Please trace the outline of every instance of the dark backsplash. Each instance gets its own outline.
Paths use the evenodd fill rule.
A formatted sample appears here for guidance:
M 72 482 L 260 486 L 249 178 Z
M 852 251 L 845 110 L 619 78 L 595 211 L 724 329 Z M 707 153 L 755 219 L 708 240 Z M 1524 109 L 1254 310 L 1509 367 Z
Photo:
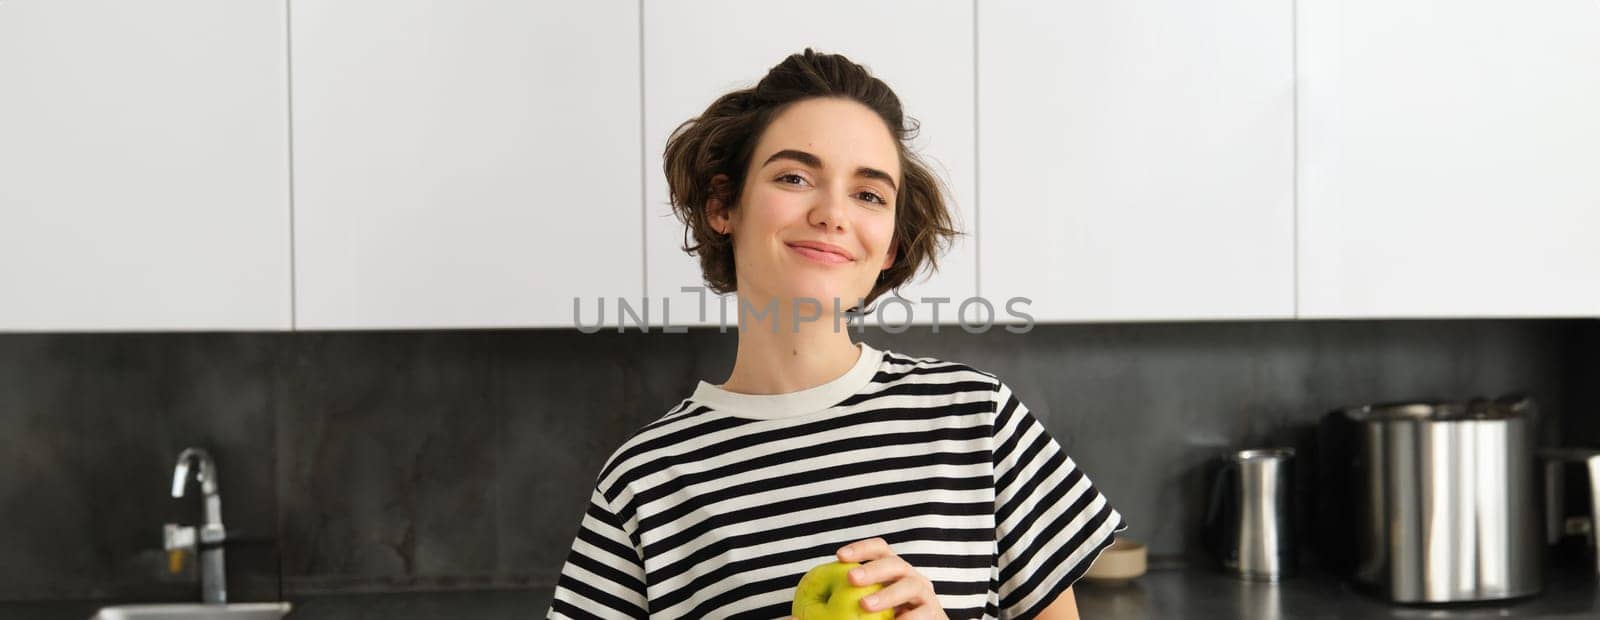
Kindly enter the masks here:
M 199 501 L 168 497 L 175 455 L 188 445 L 207 447 L 218 461 L 225 524 L 260 543 L 228 549 L 230 586 L 236 600 L 276 599 L 280 566 L 287 595 L 400 590 L 551 589 L 561 568 L 601 463 L 631 434 L 689 394 L 698 378 L 720 383 L 731 367 L 736 335 L 709 329 L 682 334 L 582 334 L 568 330 L 290 333 L 0 335 L 0 520 L 0 599 L 188 598 L 195 593 L 193 568 L 168 576 L 160 525 L 197 520 Z M 1321 415 L 1343 405 L 1421 398 L 1453 398 L 1528 390 L 1540 400 L 1542 440 L 1551 446 L 1600 443 L 1600 320 L 1432 320 L 1428 321 L 1318 321 L 1049 325 L 1018 336 L 999 329 L 972 335 L 955 327 L 857 335 L 880 348 L 965 362 L 1005 379 L 1130 521 L 1129 537 L 1150 543 L 1153 555 L 1202 562 L 1198 524 L 1210 459 L 1228 450 L 1271 445 L 1306 446 Z

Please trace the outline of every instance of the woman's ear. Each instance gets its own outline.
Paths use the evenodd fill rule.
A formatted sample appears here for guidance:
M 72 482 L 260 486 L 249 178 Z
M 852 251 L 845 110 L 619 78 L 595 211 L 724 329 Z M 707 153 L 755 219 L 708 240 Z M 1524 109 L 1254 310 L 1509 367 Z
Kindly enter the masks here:
M 731 235 L 733 225 L 730 210 L 728 206 L 726 186 L 727 179 L 726 175 L 718 174 L 711 180 L 712 192 L 712 197 L 707 200 L 706 209 L 706 216 L 713 229 L 718 233 L 724 235 Z
M 723 235 L 727 235 L 731 233 L 732 223 L 728 211 L 717 198 L 711 198 L 707 201 L 706 216 L 713 230 L 719 234 Z
M 887 254 L 884 262 L 882 265 L 880 270 L 887 270 L 892 266 L 897 256 L 897 248 L 891 247 Z

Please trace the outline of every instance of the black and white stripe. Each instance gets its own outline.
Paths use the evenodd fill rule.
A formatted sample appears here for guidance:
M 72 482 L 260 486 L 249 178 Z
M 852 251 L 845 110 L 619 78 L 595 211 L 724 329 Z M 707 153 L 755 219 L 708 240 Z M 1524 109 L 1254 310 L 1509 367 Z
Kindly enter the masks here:
M 859 540 L 882 536 L 896 553 L 933 581 L 942 606 L 951 618 L 1030 618 L 1076 581 L 1125 523 L 1006 384 L 992 375 L 965 365 L 877 351 L 862 343 L 863 359 L 855 370 L 810 396 L 828 397 L 826 390 L 846 390 L 820 410 L 752 413 L 689 398 L 627 440 L 603 466 L 556 588 L 549 618 L 782 618 L 788 616 L 795 586 L 807 569 L 832 560 L 836 549 Z

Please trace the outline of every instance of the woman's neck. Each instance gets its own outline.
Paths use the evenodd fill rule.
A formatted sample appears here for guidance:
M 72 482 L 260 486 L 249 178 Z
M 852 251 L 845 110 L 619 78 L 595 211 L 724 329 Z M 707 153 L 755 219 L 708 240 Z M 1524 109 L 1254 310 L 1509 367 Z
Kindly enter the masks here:
M 815 321 L 794 322 L 791 309 L 781 306 L 779 312 L 757 319 L 747 316 L 739 327 L 739 337 L 734 367 L 728 379 L 721 387 L 730 392 L 749 394 L 784 394 L 818 386 L 843 376 L 859 360 L 860 350 L 850 339 L 847 327 L 842 321 L 836 330 L 829 311 Z M 802 309 L 803 316 L 809 316 L 811 308 Z

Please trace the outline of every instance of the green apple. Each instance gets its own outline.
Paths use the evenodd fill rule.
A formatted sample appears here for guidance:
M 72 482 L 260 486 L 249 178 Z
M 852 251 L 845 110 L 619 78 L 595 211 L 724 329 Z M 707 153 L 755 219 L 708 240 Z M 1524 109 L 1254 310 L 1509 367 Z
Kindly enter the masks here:
M 869 613 L 860 606 L 861 599 L 883 588 L 882 584 L 871 584 L 864 586 L 856 586 L 850 583 L 847 573 L 861 563 L 836 561 L 814 567 L 803 576 L 796 589 L 791 614 L 800 620 L 891 620 L 894 616 L 892 608 Z

